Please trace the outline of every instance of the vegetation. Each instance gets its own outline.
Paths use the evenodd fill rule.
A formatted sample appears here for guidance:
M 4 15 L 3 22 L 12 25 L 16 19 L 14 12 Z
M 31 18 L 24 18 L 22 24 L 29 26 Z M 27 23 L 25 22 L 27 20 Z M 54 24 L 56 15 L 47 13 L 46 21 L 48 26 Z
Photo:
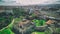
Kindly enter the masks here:
M 13 15 L 10 13 L 3 12 L 1 13 L 0 14 L 0 34 L 13 34 L 13 33 L 9 27 L 7 26 L 10 25 L 13 19 Z
M 0 31 L 0 34 L 15 34 L 10 30 L 12 29 L 6 28 L 4 30 Z
M 15 26 L 16 26 L 16 24 L 24 18 L 26 18 L 23 16 L 26 16 L 26 11 L 25 13 L 24 9 L 20 9 L 17 8 L 13 9 L 14 15 L 15 17 L 19 17 L 20 18 L 14 18 L 14 22 L 12 22 L 13 20 L 13 15 L 11 13 L 7 14 L 5 12 L 1 13 L 0 14 L 0 30 L 1 28 L 0 33 L 1 34 L 15 34 L 15 32 L 13 32 L 17 30 L 11 31 L 13 30 L 11 29 Z M 47 21 L 43 20 L 39 20 L 35 19 L 37 20 L 32 20 L 35 24 L 37 26 L 41 26 L 45 25 L 45 22 Z M 33 34 L 44 34 L 44 32 L 38 32 L 33 29 L 34 32 L 30 33 Z M 34 17 L 37 15 L 33 14 L 31 15 Z M 60 29 L 57 29 L 58 33 L 60 30 Z M 16 28 L 18 27 L 14 27 Z M 50 10 L 51 10 L 51 9 L 50 8 Z M 7 28 L 7 26 L 8 26 L 8 27 Z
M 18 8 L 14 8 L 13 10 L 15 18 L 16 17 L 24 16 L 25 14 L 25 13 L 24 9 L 20 8 L 22 9 Z
M 0 17 L 0 29 L 1 29 L 9 25 L 11 22 L 13 18 L 13 16 L 9 15 L 8 15 L 5 13 L 0 13 L 1 14 Z
M 45 25 L 45 20 L 33 20 L 33 22 L 34 22 L 36 26 L 41 26 Z
M 46 34 L 43 32 L 32 32 L 32 34 Z
M 13 15 L 11 13 L 2 12 L 2 13 L 0 13 L 0 28 L 1 30 L 0 30 L 0 34 L 14 34 L 11 30 L 12 30 L 13 26 L 14 23 L 16 23 L 18 21 L 22 20 L 22 18 L 14 18 L 15 21 L 14 23 L 12 21 L 13 20 Z M 20 17 L 21 16 L 22 17 L 24 15 L 24 12 L 23 12 L 24 10 L 23 9 L 14 9 L 13 11 L 14 11 L 14 15 L 15 17 Z M 17 12 L 17 11 L 19 11 Z M 21 15 L 22 15 L 22 16 Z M 8 26 L 8 27 L 7 27 Z

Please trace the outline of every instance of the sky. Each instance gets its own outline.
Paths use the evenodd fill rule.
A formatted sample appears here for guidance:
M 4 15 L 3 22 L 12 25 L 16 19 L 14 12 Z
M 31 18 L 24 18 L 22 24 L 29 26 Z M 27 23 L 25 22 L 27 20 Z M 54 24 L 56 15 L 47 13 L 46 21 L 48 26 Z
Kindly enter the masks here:
M 60 0 L 3 0 L 1 0 L 6 2 L 4 3 L 5 2 L 1 3 L 0 4 L 1 5 L 7 4 L 10 5 L 28 5 L 39 4 L 60 4 Z

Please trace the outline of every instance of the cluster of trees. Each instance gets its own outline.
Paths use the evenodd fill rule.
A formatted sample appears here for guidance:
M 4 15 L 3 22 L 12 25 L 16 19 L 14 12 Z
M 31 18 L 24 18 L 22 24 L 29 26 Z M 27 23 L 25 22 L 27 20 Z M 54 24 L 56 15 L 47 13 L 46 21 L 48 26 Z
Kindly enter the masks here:
M 26 13 L 24 9 L 20 8 L 22 9 L 18 8 L 14 8 L 13 11 L 13 15 L 12 13 L 4 12 L 0 13 L 0 28 L 1 30 L 4 26 L 5 27 L 10 24 L 13 18 L 16 17 L 25 16 Z
M 26 13 L 24 9 L 20 8 L 14 8 L 13 10 L 15 18 L 16 17 L 25 16 Z
M 40 10 L 49 11 L 56 11 L 60 9 L 56 8 L 43 8 Z
M 7 12 L 4 12 L 0 13 L 0 29 L 4 28 L 5 27 L 10 24 L 13 18 L 12 14 L 11 13 L 7 14 L 5 13 Z

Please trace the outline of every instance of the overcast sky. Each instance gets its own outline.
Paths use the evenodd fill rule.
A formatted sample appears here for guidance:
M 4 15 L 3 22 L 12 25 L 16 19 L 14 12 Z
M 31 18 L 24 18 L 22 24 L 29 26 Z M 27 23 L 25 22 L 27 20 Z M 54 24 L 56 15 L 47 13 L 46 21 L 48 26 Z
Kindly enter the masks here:
M 2 0 L 8 2 L 6 3 L 0 3 L 3 4 L 8 4 L 13 5 L 15 4 L 18 5 L 16 4 L 21 5 L 28 5 L 39 4 L 60 4 L 60 0 Z M 13 1 L 13 2 L 12 3 L 12 1 Z
M 32 4 L 56 4 L 60 3 L 59 1 L 60 1 L 60 0 L 20 0 L 17 2 L 21 2 L 20 3 L 25 5 Z

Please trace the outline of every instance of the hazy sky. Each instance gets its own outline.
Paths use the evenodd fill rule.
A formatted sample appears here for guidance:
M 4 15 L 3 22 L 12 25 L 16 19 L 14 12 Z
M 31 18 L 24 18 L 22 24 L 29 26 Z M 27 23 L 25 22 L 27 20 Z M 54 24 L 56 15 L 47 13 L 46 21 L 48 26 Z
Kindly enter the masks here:
M 17 2 L 23 5 L 27 5 L 34 4 L 60 4 L 60 0 L 18 0 Z
M 19 4 L 17 5 L 28 5 L 39 4 L 60 4 L 60 0 L 2 0 L 8 2 L 6 3 L 5 4 L 9 4 L 8 3 L 9 2 L 11 2 L 11 3 L 9 3 L 11 5 L 17 4 L 15 5 Z M 13 2 L 10 1 L 16 1 L 14 2 Z M 3 4 L 4 4 L 4 3 L 1 3 Z

